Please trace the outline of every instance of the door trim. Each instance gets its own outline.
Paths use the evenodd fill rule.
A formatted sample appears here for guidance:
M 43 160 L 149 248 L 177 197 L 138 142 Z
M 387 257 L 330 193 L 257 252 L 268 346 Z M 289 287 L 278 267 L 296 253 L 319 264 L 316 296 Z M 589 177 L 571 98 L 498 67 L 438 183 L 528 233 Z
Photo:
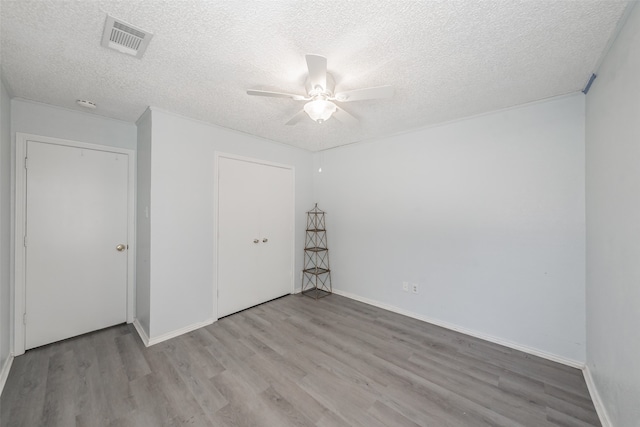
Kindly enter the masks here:
M 214 151 L 214 174 L 215 178 L 214 193 L 214 235 L 214 253 L 213 266 L 214 270 L 213 281 L 213 311 L 212 318 L 218 320 L 218 267 L 219 215 L 219 162 L 220 158 L 224 158 L 242 161 L 292 170 L 292 184 L 291 188 L 292 196 L 292 213 L 293 223 L 290 260 L 291 260 L 291 293 L 295 293 L 295 283 L 294 279 L 295 261 L 296 218 L 295 211 L 295 168 L 294 166 L 257 159 L 233 154 Z
M 14 320 L 13 355 L 17 356 L 25 353 L 25 326 L 24 321 L 26 298 L 26 252 L 24 244 L 24 239 L 26 228 L 26 176 L 25 161 L 27 141 L 31 140 L 38 142 L 77 148 L 81 148 L 128 155 L 128 208 L 127 231 L 128 246 L 127 257 L 127 323 L 132 323 L 135 315 L 135 195 L 135 176 L 136 154 L 134 150 L 75 141 L 16 132 L 15 168 L 15 232 L 14 247 L 15 251 L 14 264 L 15 277 L 14 294 Z

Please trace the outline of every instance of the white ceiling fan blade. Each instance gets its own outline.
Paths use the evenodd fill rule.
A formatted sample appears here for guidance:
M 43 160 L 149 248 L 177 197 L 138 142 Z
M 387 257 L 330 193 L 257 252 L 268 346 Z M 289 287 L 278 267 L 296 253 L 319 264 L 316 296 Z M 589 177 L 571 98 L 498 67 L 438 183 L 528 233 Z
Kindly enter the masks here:
M 393 86 L 383 86 L 360 89 L 349 91 L 337 93 L 334 98 L 337 102 L 348 102 L 362 100 L 376 99 L 389 98 L 393 96 L 394 92 Z
M 288 98 L 296 100 L 309 100 L 310 98 L 300 95 L 284 93 L 268 91 L 256 90 L 247 90 L 247 95 L 260 96 L 273 97 L 284 98 Z
M 359 123 L 358 119 L 357 119 L 349 113 L 339 107 L 338 106 L 335 112 L 334 112 L 332 117 L 333 117 L 342 123 L 348 125 L 356 125 Z
M 311 54 L 307 54 L 306 59 L 309 75 L 309 81 L 311 84 L 311 88 L 314 89 L 319 86 L 322 90 L 322 91 L 326 90 L 327 72 L 327 59 L 323 56 Z
M 305 111 L 303 110 L 302 110 L 299 112 L 290 119 L 285 125 L 294 125 L 296 124 L 306 117 L 308 117 Z

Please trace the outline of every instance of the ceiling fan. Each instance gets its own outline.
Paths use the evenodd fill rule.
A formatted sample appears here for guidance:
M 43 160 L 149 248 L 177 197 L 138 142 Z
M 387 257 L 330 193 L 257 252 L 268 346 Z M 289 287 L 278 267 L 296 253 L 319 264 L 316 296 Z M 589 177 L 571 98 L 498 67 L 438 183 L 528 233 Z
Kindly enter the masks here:
M 293 125 L 299 122 L 307 114 L 310 118 L 318 123 L 322 123 L 333 116 L 342 123 L 349 124 L 354 124 L 358 122 L 356 118 L 335 104 L 336 103 L 349 102 L 363 100 L 389 98 L 393 96 L 394 91 L 392 86 L 381 86 L 334 93 L 335 83 L 333 76 L 327 72 L 327 59 L 321 55 L 308 54 L 305 56 L 309 75 L 305 84 L 307 95 L 301 95 L 259 90 L 247 90 L 247 95 L 287 98 L 299 101 L 308 101 L 300 112 L 288 121 L 285 125 Z

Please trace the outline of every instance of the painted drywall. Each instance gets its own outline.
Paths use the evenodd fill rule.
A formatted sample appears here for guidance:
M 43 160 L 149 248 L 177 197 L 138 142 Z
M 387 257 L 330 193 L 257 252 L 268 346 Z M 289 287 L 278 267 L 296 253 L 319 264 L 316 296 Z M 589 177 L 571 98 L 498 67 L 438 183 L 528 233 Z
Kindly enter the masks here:
M 0 77 L 0 371 L 1 373 L 10 354 L 11 326 L 10 280 L 11 262 L 11 142 L 10 123 L 11 125 L 10 97 Z
M 304 240 L 305 211 L 313 207 L 313 156 L 310 152 L 185 118 L 151 107 L 152 121 L 150 211 L 150 285 L 150 339 L 211 320 L 214 312 L 213 284 L 214 280 L 214 195 L 215 183 L 214 154 L 217 151 L 295 166 L 296 246 L 295 271 L 301 271 Z
M 326 211 L 333 285 L 337 290 L 434 320 L 579 363 L 585 360 L 584 268 L 585 232 L 584 190 L 584 95 L 577 94 L 370 142 L 316 153 L 315 189 L 320 208 Z M 419 293 L 403 292 L 402 282 L 418 283 Z
M 11 104 L 12 134 L 15 141 L 15 132 L 19 132 L 58 138 L 135 150 L 136 146 L 137 133 L 135 124 L 99 116 L 89 113 L 85 113 L 35 102 L 18 99 L 12 99 Z
M 586 277 L 587 365 L 612 426 L 620 427 L 638 426 L 640 418 L 640 319 L 640 57 L 640 7 L 635 5 L 618 37 L 610 49 L 586 98 L 586 151 L 587 273 Z
M 152 138 L 151 113 L 148 109 L 137 122 L 137 176 L 136 185 L 137 189 L 136 212 L 136 318 L 148 337 L 149 336 L 150 314 L 150 224 L 149 213 L 151 181 L 151 146 Z

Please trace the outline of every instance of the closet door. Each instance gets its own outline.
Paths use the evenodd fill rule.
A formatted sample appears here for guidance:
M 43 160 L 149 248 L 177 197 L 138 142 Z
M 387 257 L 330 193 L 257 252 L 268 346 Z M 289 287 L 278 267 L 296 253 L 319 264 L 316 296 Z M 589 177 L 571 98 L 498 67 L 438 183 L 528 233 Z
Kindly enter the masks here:
M 218 317 L 222 317 L 292 292 L 293 252 L 293 169 L 264 164 L 258 162 L 220 156 L 218 164 L 218 272 Z

